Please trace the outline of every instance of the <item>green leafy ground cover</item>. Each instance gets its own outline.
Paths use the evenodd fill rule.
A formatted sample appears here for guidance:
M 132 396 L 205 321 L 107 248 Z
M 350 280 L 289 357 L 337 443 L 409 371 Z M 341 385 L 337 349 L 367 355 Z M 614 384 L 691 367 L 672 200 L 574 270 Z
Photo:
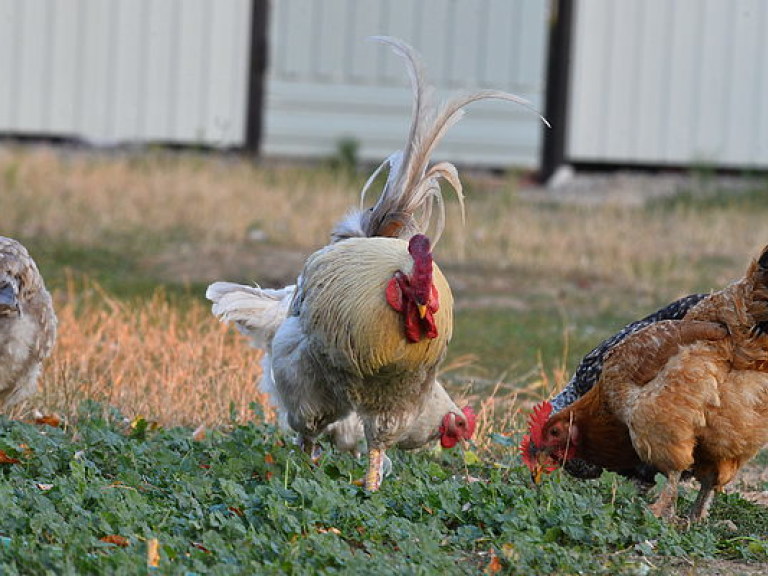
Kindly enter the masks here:
M 235 423 L 197 438 L 189 428 L 156 429 L 143 419 L 132 425 L 112 408 L 88 403 L 62 429 L 0 419 L 0 489 L 4 512 L 0 517 L 0 574 L 147 574 L 148 549 L 158 541 L 157 574 L 576 574 L 758 574 L 768 572 L 768 509 L 736 494 L 719 495 L 709 521 L 689 529 L 657 521 L 646 509 L 650 496 L 612 473 L 587 483 L 556 473 L 534 488 L 516 453 L 517 437 L 496 435 L 469 451 L 406 453 L 392 450 L 395 472 L 378 494 L 368 495 L 351 481 L 363 475 L 363 462 L 329 450 L 316 467 L 256 414 L 252 423 Z M 505 391 L 570 374 L 583 354 L 623 325 L 684 294 L 719 287 L 741 274 L 753 245 L 768 239 L 768 197 L 764 183 L 754 192 L 693 191 L 635 208 L 613 209 L 522 202 L 513 191 L 475 189 L 468 181 L 469 229 L 448 228 L 479 240 L 464 250 L 482 263 L 458 257 L 449 233 L 445 240 L 446 272 L 457 290 L 456 328 L 447 364 L 469 355 L 475 358 L 465 373 L 455 369 L 444 376 L 455 391 L 470 384 L 474 402 L 485 399 L 498 381 L 508 385 Z M 109 158 L 60 159 L 24 153 L 5 160 L 0 191 L 6 194 L 0 218 L 1 231 L 23 241 L 37 260 L 49 286 L 60 299 L 71 279 L 94 280 L 119 302 L 147 301 L 160 288 L 179 309 L 202 300 L 206 284 L 218 278 L 251 282 L 273 277 L 292 282 L 310 245 L 325 240 L 329 224 L 321 222 L 316 240 L 290 236 L 324 216 L 336 220 L 360 187 L 342 185 L 337 210 L 328 208 L 334 182 L 294 169 L 275 174 L 217 160 L 140 157 L 125 164 Z M 206 199 L 213 188 L 218 192 L 215 206 L 187 216 L 186 224 L 173 221 Z M 295 251 L 299 257 L 281 262 L 265 257 L 278 249 Z M 233 233 L 213 235 L 205 246 L 200 236 L 224 222 Z M 260 243 L 248 239 L 251 228 L 264 229 L 269 239 Z M 679 507 L 684 510 L 693 500 L 695 488 L 684 488 Z M 768 467 L 766 451 L 751 464 L 759 472 Z M 506 412 L 515 418 L 500 429 L 520 429 L 522 416 Z M 768 492 L 764 474 L 749 489 Z M 236 225 L 240 213 L 260 222 Z M 124 210 L 143 205 L 139 219 Z M 540 387 L 527 400 L 552 392 Z M 321 195 L 321 209 L 306 203 Z
M 686 530 L 658 521 L 648 511 L 644 498 L 631 483 L 607 473 L 598 481 L 578 482 L 556 473 L 535 489 L 510 446 L 514 439 L 498 435 L 495 449 L 483 454 L 462 451 L 410 453 L 392 450 L 395 472 L 373 496 L 352 482 L 363 475 L 363 462 L 328 450 L 316 466 L 269 425 L 249 423 L 195 437 L 188 428 L 156 429 L 144 420 L 129 423 L 115 411 L 87 402 L 73 424 L 60 428 L 0 420 L 0 447 L 10 462 L 0 465 L 0 496 L 4 505 L 0 523 L 0 573 L 9 574 L 146 574 L 149 542 L 155 538 L 159 544 L 158 574 L 405 574 L 546 573 L 641 574 L 664 571 L 666 556 L 726 558 L 755 563 L 768 560 L 768 511 L 735 495 L 719 498 L 710 521 Z M 680 506 L 690 504 L 693 494 L 689 488 Z

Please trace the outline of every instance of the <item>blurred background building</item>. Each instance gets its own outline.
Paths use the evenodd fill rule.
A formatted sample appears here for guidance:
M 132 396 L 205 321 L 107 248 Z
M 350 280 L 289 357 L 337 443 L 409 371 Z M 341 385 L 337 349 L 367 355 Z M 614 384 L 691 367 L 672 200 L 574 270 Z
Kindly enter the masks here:
M 489 102 L 470 106 L 467 118 L 449 136 L 439 151 L 456 163 L 471 166 L 534 170 L 546 177 L 561 164 L 596 167 L 632 166 L 681 168 L 706 165 L 712 168 L 766 170 L 768 164 L 768 39 L 768 2 L 755 0 L 393 0 L 0 0 L 0 137 L 84 141 L 95 145 L 156 144 L 245 150 L 267 158 L 326 158 L 346 149 L 360 161 L 380 161 L 401 144 L 409 120 L 411 96 L 403 65 L 389 50 L 366 39 L 374 34 L 397 35 L 423 53 L 429 76 L 441 95 L 480 88 L 504 89 L 525 97 L 550 120 L 554 128 L 546 130 L 531 112 L 507 103 Z

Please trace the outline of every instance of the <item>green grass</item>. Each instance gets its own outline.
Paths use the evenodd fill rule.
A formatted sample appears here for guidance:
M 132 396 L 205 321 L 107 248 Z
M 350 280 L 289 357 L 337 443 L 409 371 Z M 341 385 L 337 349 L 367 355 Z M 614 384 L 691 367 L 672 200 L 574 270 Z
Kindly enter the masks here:
M 0 487 L 5 512 L 0 517 L 0 571 L 5 574 L 146 574 L 147 541 L 157 539 L 160 545 L 159 574 L 316 574 L 477 574 L 493 564 L 510 573 L 551 573 L 634 574 L 665 556 L 738 558 L 751 561 L 766 561 L 768 512 L 731 495 L 717 502 L 712 521 L 683 531 L 653 518 L 633 485 L 609 473 L 598 481 L 579 482 L 555 473 L 534 489 L 526 472 L 505 445 L 467 468 L 460 451 L 415 454 L 392 451 L 396 475 L 385 480 L 381 491 L 372 495 L 350 482 L 364 473 L 361 461 L 327 451 L 316 466 L 267 425 L 253 423 L 211 433 L 195 441 L 189 429 L 153 429 L 143 421 L 128 426 L 117 412 L 86 403 L 75 425 L 65 430 L 7 421 L 0 422 L 0 448 L 20 463 L 1 465 Z M 729 517 L 737 527 L 724 532 L 717 529 L 717 517 Z M 124 538 L 125 547 L 100 540 L 107 536 Z M 479 480 L 467 483 L 467 472 Z
M 608 311 L 588 319 L 581 318 L 575 319 L 556 309 L 539 309 L 524 311 L 499 308 L 487 309 L 458 310 L 455 317 L 454 335 L 449 350 L 448 363 L 468 354 L 477 360 L 467 372 L 480 378 L 494 380 L 505 376 L 509 378 L 524 374 L 532 374 L 542 367 L 548 372 L 565 367 L 568 372 L 572 372 L 585 354 L 593 348 L 603 339 L 613 334 L 625 325 L 637 318 Z
M 710 562 L 729 561 L 725 573 L 768 563 L 768 511 L 734 494 L 717 497 L 709 522 L 686 529 L 656 520 L 647 509 L 648 496 L 612 473 L 585 483 L 556 472 L 534 488 L 515 450 L 519 438 L 497 434 L 480 438 L 474 452 L 391 452 L 396 471 L 379 493 L 369 495 L 350 481 L 363 475 L 364 462 L 329 451 L 315 467 L 257 414 L 250 424 L 233 423 L 194 441 L 189 428 L 156 429 L 144 420 L 132 427 L 113 409 L 87 403 L 65 430 L 0 419 L 0 449 L 20 463 L 0 464 L 0 574 L 146 574 L 147 541 L 160 541 L 160 574 L 459 574 L 496 573 L 549 574 L 688 573 L 669 567 L 668 557 L 684 558 L 698 568 Z M 456 324 L 447 364 L 472 355 L 472 365 L 445 374 L 452 387 L 471 383 L 472 400 L 483 401 L 497 381 L 542 396 L 572 373 L 582 355 L 621 327 L 684 294 L 718 287 L 741 273 L 753 247 L 768 238 L 765 185 L 738 194 L 715 189 L 703 173 L 701 187 L 639 208 L 581 207 L 521 201 L 514 182 L 466 181 L 469 227 L 458 226 L 455 199 L 446 191 L 450 224 L 439 249 L 445 251 L 446 275 L 456 280 Z M 0 214 L 3 231 L 25 242 L 58 299 L 78 296 L 64 290 L 73 278 L 78 286 L 94 279 L 111 299 L 146 302 L 160 287 L 175 308 L 202 299 L 207 282 L 220 279 L 260 280 L 258 257 L 225 277 L 201 248 L 229 249 L 237 256 L 274 245 L 308 252 L 326 239 L 330 224 L 351 204 L 364 175 L 295 169 L 267 169 L 205 156 L 72 157 L 63 161 L 54 153 L 21 152 L 0 162 L 0 184 L 14 195 Z M 196 281 L 186 284 L 160 268 L 175 256 Z M 514 297 L 514 305 L 477 307 L 463 305 L 484 298 Z M 515 405 L 495 430 L 517 430 L 522 424 Z M 269 239 L 260 246 L 246 239 L 252 227 L 265 232 Z M 103 349 L 111 353 L 117 335 L 105 332 Z M 127 547 L 103 542 L 104 536 L 123 536 Z M 684 510 L 696 494 L 686 487 L 680 505 Z M 167 380 L 161 376 L 161 399 L 167 403 Z M 768 452 L 761 453 L 754 464 L 768 466 Z M 208 251 L 214 261 L 224 253 Z

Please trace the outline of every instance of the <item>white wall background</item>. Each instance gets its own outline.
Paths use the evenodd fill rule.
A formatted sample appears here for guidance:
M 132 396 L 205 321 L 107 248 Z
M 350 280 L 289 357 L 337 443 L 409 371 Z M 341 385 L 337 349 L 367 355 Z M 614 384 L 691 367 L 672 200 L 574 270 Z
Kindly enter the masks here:
M 575 8 L 574 48 L 568 118 L 567 155 L 571 161 L 664 164 L 704 164 L 740 167 L 768 167 L 768 2 L 761 0 L 577 0 Z
M 386 47 L 366 39 L 373 35 L 394 35 L 408 42 L 422 53 L 430 80 L 441 95 L 481 88 L 508 90 L 528 99 L 539 109 L 543 108 L 547 33 L 548 2 L 541 0 L 313 0 L 279 0 L 272 3 L 270 38 L 271 50 L 267 84 L 263 148 L 264 155 L 318 157 L 333 155 L 341 139 L 350 138 L 359 142 L 361 158 L 378 162 L 403 145 L 410 116 L 411 94 L 403 62 Z M 463 121 L 452 129 L 435 156 L 459 163 L 489 166 L 538 167 L 543 127 L 533 113 L 510 103 L 486 102 L 470 105 Z
M 132 141 L 157 141 L 220 146 L 240 146 L 244 141 L 251 5 L 247 0 L 0 0 L 0 132 L 73 136 L 104 143 Z

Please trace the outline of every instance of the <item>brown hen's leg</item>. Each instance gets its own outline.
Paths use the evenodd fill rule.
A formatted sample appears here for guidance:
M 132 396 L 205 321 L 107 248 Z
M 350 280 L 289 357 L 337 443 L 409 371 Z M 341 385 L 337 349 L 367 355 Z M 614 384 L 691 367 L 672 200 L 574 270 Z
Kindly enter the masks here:
M 695 501 L 689 513 L 689 520 L 692 522 L 696 522 L 702 520 L 707 517 L 711 505 L 715 495 L 714 480 L 710 477 L 706 477 L 700 481 L 701 484 L 699 492 Z
M 681 475 L 681 471 L 674 471 L 667 474 L 668 481 L 655 503 L 650 506 L 651 511 L 656 517 L 668 519 L 672 519 L 675 515 L 679 480 Z
M 381 483 L 381 474 L 383 459 L 385 455 L 384 450 L 379 448 L 370 448 L 368 452 L 368 459 L 369 463 L 365 478 L 365 489 L 371 492 L 374 492 L 379 490 Z

